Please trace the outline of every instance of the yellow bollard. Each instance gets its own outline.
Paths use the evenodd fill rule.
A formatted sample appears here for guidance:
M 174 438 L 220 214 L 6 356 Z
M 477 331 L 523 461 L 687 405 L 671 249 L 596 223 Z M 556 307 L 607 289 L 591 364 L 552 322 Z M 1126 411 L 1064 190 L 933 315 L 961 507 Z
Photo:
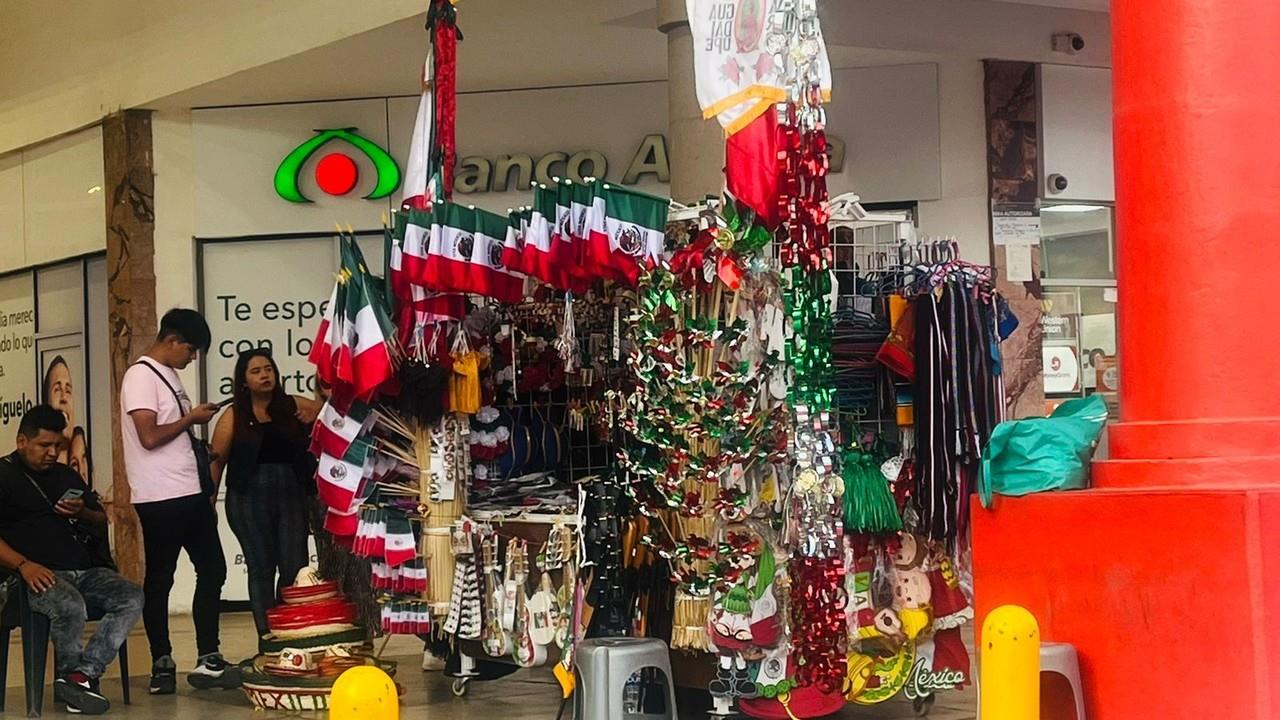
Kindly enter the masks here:
M 992 611 L 983 623 L 980 648 L 980 716 L 985 720 L 1039 720 L 1040 698 L 1040 638 L 1038 624 L 1034 616 L 1024 608 L 1007 604 Z
M 343 672 L 334 683 L 331 691 L 329 720 L 399 720 L 398 693 L 394 682 L 382 669 L 371 665 L 353 667 Z

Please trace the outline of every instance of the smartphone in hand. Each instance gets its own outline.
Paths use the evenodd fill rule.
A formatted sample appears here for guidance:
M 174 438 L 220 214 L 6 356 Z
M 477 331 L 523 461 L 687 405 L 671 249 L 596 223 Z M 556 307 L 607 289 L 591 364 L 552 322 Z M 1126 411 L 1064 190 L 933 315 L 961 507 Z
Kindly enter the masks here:
M 61 496 L 58 502 L 65 502 L 82 498 L 85 492 L 81 489 L 75 488 L 70 488 Z

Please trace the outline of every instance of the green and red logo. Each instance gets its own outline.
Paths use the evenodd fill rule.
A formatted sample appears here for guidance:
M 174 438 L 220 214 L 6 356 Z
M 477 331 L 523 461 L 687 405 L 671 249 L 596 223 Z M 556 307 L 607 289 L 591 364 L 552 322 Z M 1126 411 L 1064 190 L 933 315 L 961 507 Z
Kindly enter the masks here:
M 365 199 L 374 200 L 389 196 L 398 188 L 401 180 L 401 171 L 397 163 L 385 149 L 357 133 L 355 127 L 316 130 L 317 135 L 297 146 L 285 156 L 275 173 L 274 184 L 277 195 L 288 201 L 298 203 L 313 202 L 303 194 L 300 187 L 300 178 L 304 165 L 323 147 L 332 141 L 342 141 L 356 150 L 372 163 L 375 174 L 375 185 Z M 359 180 L 359 164 L 349 155 L 338 150 L 321 157 L 314 167 L 314 180 L 319 189 L 332 196 L 341 196 L 353 191 Z

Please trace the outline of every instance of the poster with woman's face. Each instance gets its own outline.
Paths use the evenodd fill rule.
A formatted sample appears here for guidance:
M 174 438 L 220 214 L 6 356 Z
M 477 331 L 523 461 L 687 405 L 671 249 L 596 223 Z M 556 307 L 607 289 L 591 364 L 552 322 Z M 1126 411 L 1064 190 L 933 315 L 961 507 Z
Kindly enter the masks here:
M 63 413 L 67 420 L 63 446 L 59 455 L 59 461 L 73 468 L 92 489 L 93 485 L 89 437 L 87 430 L 87 407 L 85 398 L 83 353 L 78 336 L 74 339 L 53 339 L 40 345 L 39 352 L 43 379 L 39 401 L 50 405 Z

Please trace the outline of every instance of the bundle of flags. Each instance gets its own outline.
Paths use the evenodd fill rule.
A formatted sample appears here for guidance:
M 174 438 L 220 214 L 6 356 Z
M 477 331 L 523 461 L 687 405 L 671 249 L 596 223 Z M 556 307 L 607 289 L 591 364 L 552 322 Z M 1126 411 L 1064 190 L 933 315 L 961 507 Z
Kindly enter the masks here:
M 394 593 L 411 594 L 420 594 L 426 592 L 428 585 L 428 575 L 424 560 L 417 558 L 395 567 L 383 562 L 375 560 L 371 562 L 372 586 L 375 590 L 381 590 Z
M 430 607 L 426 601 L 401 599 L 381 604 L 381 622 L 383 634 L 402 634 L 425 635 L 431 632 L 432 627 Z
M 370 481 L 374 474 L 376 461 L 368 434 L 372 425 L 372 411 L 368 406 L 355 400 L 343 411 L 331 399 L 322 408 L 313 426 L 310 450 L 319 460 L 315 479 L 318 497 L 326 507 L 325 529 L 338 538 L 351 538 L 355 536 L 359 521 L 359 508 L 372 492 L 375 484 Z
M 532 206 L 513 219 L 504 252 L 508 264 L 558 289 L 580 292 L 596 278 L 609 279 L 634 285 L 643 268 L 661 261 L 669 200 L 595 180 L 580 184 L 566 179 L 553 186 L 535 185 Z
M 403 511 L 391 507 L 377 506 L 360 510 L 352 551 L 356 556 L 380 560 L 387 568 L 396 569 L 418 558 L 418 545 L 411 521 Z
M 508 218 L 480 209 L 448 202 L 436 202 L 430 211 L 410 211 L 397 214 L 395 237 L 399 242 L 399 265 L 393 282 L 400 287 L 421 287 L 428 293 L 439 293 L 446 297 L 461 297 L 461 293 L 485 295 L 507 303 L 517 303 L 523 298 L 525 275 L 505 265 L 503 250 L 508 228 Z
M 396 259 L 390 271 L 398 297 L 404 297 L 406 286 L 419 286 L 429 293 L 469 293 L 490 297 L 505 303 L 518 303 L 525 295 L 525 277 L 532 277 L 560 290 L 582 294 L 597 279 L 608 279 L 634 285 L 644 267 L 658 263 L 662 257 L 669 200 L 597 181 L 582 183 L 562 179 L 553 186 L 535 185 L 532 205 L 509 212 L 506 218 L 482 209 L 437 201 L 430 211 L 398 212 L 391 247 Z
M 379 281 L 371 275 L 353 236 L 344 233 L 340 238 L 341 265 L 335 285 L 325 306 L 309 359 L 316 368 L 316 375 L 332 388 L 334 396 L 343 400 L 371 398 L 377 388 L 392 378 L 399 352 L 395 326 L 390 317 L 385 294 L 379 286 Z

